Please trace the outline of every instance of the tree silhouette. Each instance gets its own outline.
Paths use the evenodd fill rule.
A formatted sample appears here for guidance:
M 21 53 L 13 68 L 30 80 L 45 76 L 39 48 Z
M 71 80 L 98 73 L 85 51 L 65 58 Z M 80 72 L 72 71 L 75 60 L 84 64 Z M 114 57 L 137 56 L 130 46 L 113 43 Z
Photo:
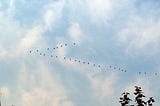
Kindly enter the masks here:
M 150 97 L 148 101 L 147 100 L 148 106 L 152 106 L 152 103 L 156 101 L 152 98 L 154 97 Z
M 128 103 L 132 100 L 127 96 L 131 93 L 125 92 L 121 94 L 124 96 L 122 97 L 120 97 L 120 101 L 119 101 L 121 104 L 121 106 L 126 106 L 128 104 L 130 104 Z
M 150 96 L 149 100 L 145 102 L 143 99 L 143 98 L 147 96 L 144 95 L 144 91 L 143 93 L 141 87 L 137 86 L 135 86 L 135 93 L 134 91 L 135 98 L 135 102 L 137 105 L 135 106 L 147 106 L 145 105 L 149 106 L 153 106 L 153 102 L 155 102 L 155 101 L 152 96 L 151 98 Z M 124 96 L 120 97 L 120 101 L 119 101 L 121 104 L 121 106 L 133 106 L 135 105 L 131 105 L 129 104 L 131 100 L 132 102 L 132 100 L 127 96 L 131 94 L 127 92 L 126 92 L 122 93 L 122 95 Z
M 147 104 L 145 103 L 147 102 L 143 101 L 143 97 L 145 97 L 145 96 L 142 91 L 141 88 L 142 87 L 135 86 L 135 90 L 134 94 L 136 95 L 135 100 L 138 105 L 136 106 L 143 106 Z

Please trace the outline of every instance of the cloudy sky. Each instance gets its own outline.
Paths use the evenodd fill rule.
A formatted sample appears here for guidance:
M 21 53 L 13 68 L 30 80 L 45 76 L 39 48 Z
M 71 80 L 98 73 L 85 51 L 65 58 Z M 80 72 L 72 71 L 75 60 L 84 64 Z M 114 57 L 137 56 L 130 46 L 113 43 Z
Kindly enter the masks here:
M 127 91 L 133 93 L 135 85 L 141 86 L 147 97 L 153 96 L 156 101 L 155 106 L 160 106 L 160 88 L 159 84 L 160 76 L 160 12 L 160 1 L 156 0 L 0 0 L 0 86 L 2 94 L 2 100 L 3 106 L 9 106 L 14 103 L 17 106 L 120 106 L 118 102 L 122 92 Z M 117 68 L 127 70 L 127 72 L 123 72 Z M 83 64 L 82 61 L 88 62 L 91 64 Z M 54 51 L 53 47 L 60 47 Z M 80 63 L 74 61 L 73 59 L 81 61 Z M 46 54 L 42 57 L 39 53 Z M 110 68 L 110 65 L 115 68 L 117 69 Z M 94 63 L 97 66 L 93 66 Z M 69 58 L 73 60 L 70 61 Z

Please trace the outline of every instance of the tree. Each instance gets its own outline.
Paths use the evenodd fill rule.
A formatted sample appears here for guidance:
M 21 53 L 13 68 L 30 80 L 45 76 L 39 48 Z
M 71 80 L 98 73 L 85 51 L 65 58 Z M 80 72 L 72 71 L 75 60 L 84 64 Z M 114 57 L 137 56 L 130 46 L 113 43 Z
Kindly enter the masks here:
M 145 96 L 142 91 L 141 88 L 142 87 L 135 86 L 135 90 L 134 94 L 136 95 L 135 100 L 138 105 L 138 106 L 142 106 L 146 105 L 146 103 L 143 99 L 144 96 L 145 98 Z
M 127 96 L 131 93 L 125 92 L 121 94 L 124 96 L 122 97 L 120 97 L 120 101 L 119 101 L 121 104 L 121 106 L 126 106 L 128 104 L 130 104 L 128 103 L 132 100 Z
M 153 102 L 155 102 L 155 101 L 152 96 L 151 98 L 150 96 L 149 100 L 146 101 L 146 102 L 142 99 L 147 96 L 144 95 L 144 91 L 143 93 L 141 87 L 135 86 L 135 93 L 134 91 L 135 98 L 135 102 L 137 105 L 138 106 L 144 106 L 148 105 L 149 106 L 153 106 Z M 125 91 L 122 95 L 124 96 L 120 97 L 120 101 L 119 101 L 121 104 L 121 106 L 133 106 L 135 105 L 131 105 L 129 104 L 131 100 L 132 102 L 132 100 L 127 96 L 131 94 L 127 92 L 126 92 Z

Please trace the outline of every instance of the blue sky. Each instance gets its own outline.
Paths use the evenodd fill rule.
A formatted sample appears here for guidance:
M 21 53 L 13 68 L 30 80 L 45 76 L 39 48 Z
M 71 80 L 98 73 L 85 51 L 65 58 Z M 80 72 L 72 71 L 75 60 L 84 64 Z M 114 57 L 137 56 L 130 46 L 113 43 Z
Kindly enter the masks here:
M 157 102 L 153 105 L 159 106 L 160 97 L 159 94 L 160 89 L 159 85 L 160 67 L 160 59 L 159 55 L 160 51 L 160 2 L 157 0 L 100 0 L 21 0 L 0 0 L 0 81 L 0 86 L 2 94 L 2 103 L 7 106 L 13 104 L 17 106 L 33 106 L 37 105 L 42 106 L 110 106 L 116 106 L 120 105 L 118 102 L 122 92 L 126 91 L 133 93 L 135 84 L 141 86 L 147 97 L 153 96 Z M 68 60 L 70 58 L 91 63 L 89 65 Z M 111 65 L 117 68 L 126 69 L 126 73 L 108 67 Z M 46 56 L 41 56 L 36 52 L 37 48 L 42 53 L 46 53 Z M 64 46 L 53 51 L 53 47 L 59 47 L 62 45 Z M 49 56 L 51 55 L 55 56 L 52 58 Z M 68 58 L 65 60 L 62 58 L 64 57 Z M 76 42 L 76 46 L 72 44 Z M 48 52 L 47 48 L 51 48 Z M 32 49 L 32 53 L 28 52 Z M 57 54 L 58 58 L 54 58 Z M 96 67 L 92 66 L 96 63 Z M 145 76 L 144 72 L 148 73 Z M 99 64 L 101 67 L 97 68 Z M 142 74 L 138 75 L 140 71 Z M 63 45 L 68 44 L 66 47 Z

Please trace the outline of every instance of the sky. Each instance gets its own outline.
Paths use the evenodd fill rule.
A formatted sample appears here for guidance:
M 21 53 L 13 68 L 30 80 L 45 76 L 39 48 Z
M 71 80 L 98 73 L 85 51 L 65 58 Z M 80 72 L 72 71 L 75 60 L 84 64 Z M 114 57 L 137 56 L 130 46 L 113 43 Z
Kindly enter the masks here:
M 160 106 L 160 88 L 159 84 L 160 78 L 160 29 L 160 0 L 0 0 L 0 87 L 2 95 L 2 102 L 3 106 L 10 106 L 13 104 L 16 106 L 120 106 L 119 98 L 124 91 L 130 92 L 133 100 L 131 103 L 134 104 L 134 98 L 133 94 L 135 85 L 141 86 L 146 96 L 146 99 L 153 96 L 155 100 L 154 106 Z M 86 64 L 75 62 L 74 59 L 86 62 L 91 64 Z M 127 72 L 123 72 L 117 68 L 127 70 Z M 60 48 L 54 50 L 55 46 Z M 109 66 L 116 67 L 116 69 L 111 68 Z M 45 54 L 45 56 L 40 55 L 39 53 Z M 69 58 L 73 59 L 70 62 Z M 94 63 L 97 66 L 93 66 Z

